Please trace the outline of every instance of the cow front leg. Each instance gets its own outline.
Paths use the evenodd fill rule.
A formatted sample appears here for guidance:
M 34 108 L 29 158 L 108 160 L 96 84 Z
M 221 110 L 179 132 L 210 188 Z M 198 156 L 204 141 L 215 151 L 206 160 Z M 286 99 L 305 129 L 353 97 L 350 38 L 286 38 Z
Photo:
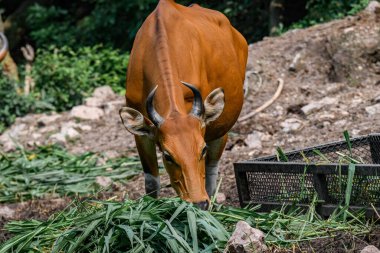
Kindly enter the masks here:
M 159 194 L 160 186 L 160 182 L 158 166 L 156 150 L 155 142 L 144 136 L 135 136 L 135 140 L 139 155 L 141 163 L 143 168 L 145 180 L 145 189 L 146 193 L 152 197 L 157 198 Z
M 219 169 L 218 167 L 219 161 L 224 150 L 227 140 L 227 134 L 220 138 L 207 143 L 208 147 L 208 152 L 206 158 L 206 190 L 210 198 L 215 194 Z

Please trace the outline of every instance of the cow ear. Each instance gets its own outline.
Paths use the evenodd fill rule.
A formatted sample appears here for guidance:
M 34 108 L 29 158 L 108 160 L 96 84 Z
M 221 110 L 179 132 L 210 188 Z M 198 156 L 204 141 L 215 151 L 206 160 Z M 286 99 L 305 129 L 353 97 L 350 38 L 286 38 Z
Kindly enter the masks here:
M 224 107 L 225 103 L 224 96 L 224 92 L 222 88 L 217 88 L 210 93 L 205 100 L 204 103 L 205 110 L 204 119 L 206 125 L 213 121 L 214 121 L 222 114 Z
M 142 114 L 138 111 L 132 108 L 128 107 L 124 107 L 119 110 L 119 114 L 122 122 L 125 128 L 131 133 L 135 135 L 142 136 L 153 137 L 152 128 L 152 127 L 147 124 L 146 120 Z

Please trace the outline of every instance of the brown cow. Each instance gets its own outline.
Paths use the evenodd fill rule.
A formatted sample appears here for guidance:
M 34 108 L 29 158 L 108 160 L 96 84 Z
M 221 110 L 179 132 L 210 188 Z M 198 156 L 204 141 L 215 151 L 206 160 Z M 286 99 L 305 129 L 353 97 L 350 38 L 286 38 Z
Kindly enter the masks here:
M 188 7 L 177 4 L 172 0 L 161 0 L 155 10 L 146 20 L 138 32 L 131 53 L 127 76 L 126 95 L 127 107 L 121 109 L 120 114 L 125 127 L 134 135 L 141 162 L 145 173 L 145 182 L 146 192 L 155 197 L 159 194 L 160 183 L 156 151 L 156 143 L 163 154 L 163 161 L 170 178 L 172 186 L 182 199 L 198 204 L 202 208 L 206 208 L 209 202 L 209 196 L 214 195 L 218 171 L 218 164 L 227 140 L 227 134 L 237 120 L 243 104 L 243 86 L 247 56 L 247 42 L 239 32 L 232 27 L 228 19 L 221 13 L 195 5 Z

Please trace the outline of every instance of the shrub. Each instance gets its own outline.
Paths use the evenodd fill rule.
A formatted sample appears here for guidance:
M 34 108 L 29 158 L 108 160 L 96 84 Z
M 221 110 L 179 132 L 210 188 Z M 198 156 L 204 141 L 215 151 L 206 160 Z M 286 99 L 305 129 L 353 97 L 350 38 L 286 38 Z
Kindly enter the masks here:
M 100 46 L 95 46 L 91 47 L 85 47 L 74 50 L 69 47 L 53 48 L 39 50 L 33 69 L 33 76 L 36 83 L 34 95 L 38 100 L 44 101 L 54 106 L 57 111 L 63 111 L 71 108 L 76 105 L 81 104 L 83 99 L 91 94 L 94 88 L 104 85 L 110 85 L 116 93 L 124 90 L 125 82 L 126 69 L 129 58 L 129 54 L 122 54 L 117 50 L 113 50 Z
M 1 100 L 0 105 L 0 133 L 4 131 L 7 126 L 11 125 L 15 121 L 16 117 L 21 116 L 29 112 L 32 105 L 32 98 L 30 97 L 20 96 L 17 92 L 17 88 L 15 83 L 11 81 L 6 77 L 0 74 L 1 75 L 0 80 L 0 96 Z
M 345 1 L 335 0 L 308 0 L 306 6 L 307 11 L 307 15 L 301 20 L 291 25 L 290 28 L 303 28 L 314 25 L 320 23 L 327 22 L 336 19 L 340 19 L 348 15 L 354 15 L 365 8 L 369 4 L 369 0 L 349 0 Z

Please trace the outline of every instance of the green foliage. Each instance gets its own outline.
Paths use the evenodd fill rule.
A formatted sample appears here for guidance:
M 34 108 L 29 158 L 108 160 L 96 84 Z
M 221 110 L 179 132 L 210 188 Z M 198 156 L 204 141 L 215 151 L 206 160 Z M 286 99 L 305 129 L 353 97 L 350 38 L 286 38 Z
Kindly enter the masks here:
M 11 81 L 5 76 L 1 75 L 0 78 L 0 99 L 1 97 L 0 106 L 0 133 L 4 131 L 6 127 L 10 126 L 15 121 L 16 117 L 22 116 L 31 111 L 31 106 L 33 105 L 31 97 L 20 96 L 17 92 L 15 83 Z
M 290 28 L 303 28 L 311 26 L 316 24 L 321 23 L 327 22 L 336 19 L 340 19 L 348 15 L 353 15 L 362 10 L 369 4 L 369 0 L 349 0 L 345 1 L 337 0 L 308 0 L 306 6 L 307 11 L 307 15 L 301 20 L 290 26 Z
M 134 38 L 138 30 L 147 16 L 153 11 L 157 4 L 157 0 L 80 0 L 64 6 L 52 5 L 54 6 L 45 6 L 36 4 L 28 9 L 27 18 L 27 26 L 30 31 L 30 36 L 35 42 L 38 48 L 54 45 L 58 47 L 68 46 L 72 48 L 101 44 L 115 48 L 119 48 L 123 50 L 131 50 Z M 250 39 L 254 37 L 258 39 L 266 29 L 266 19 L 267 15 L 264 10 L 268 4 L 262 0 L 257 3 L 247 0 L 242 1 L 224 1 L 220 2 L 210 1 L 206 1 L 202 2 L 202 6 L 218 10 L 228 16 L 234 26 Z M 249 24 L 264 22 L 265 28 L 250 25 Z M 188 5 L 193 1 L 185 0 L 181 0 L 176 3 Z
M 30 30 L 31 37 L 36 43 L 38 47 L 45 47 L 50 45 L 54 45 L 58 47 L 68 46 L 74 48 L 99 44 L 103 44 L 114 48 L 129 49 L 132 47 L 133 39 L 137 32 L 143 21 L 154 8 L 157 2 L 156 0 L 113 0 L 109 1 L 103 0 L 81 0 L 64 7 L 58 6 L 43 6 L 37 4 L 28 9 L 27 20 L 27 25 Z
M 71 23 L 70 16 L 69 12 L 66 10 L 57 6 L 46 7 L 36 4 L 29 8 L 28 13 L 26 20 L 27 26 L 31 29 L 30 34 L 31 37 L 35 42 L 37 46 L 47 46 L 52 44 L 57 46 L 70 45 L 74 45 L 76 41 L 76 37 L 79 35 L 77 29 L 76 31 L 75 25 Z
M 74 50 L 68 47 L 43 49 L 39 50 L 33 69 L 33 76 L 36 83 L 34 95 L 38 100 L 44 101 L 54 106 L 57 111 L 63 111 L 82 103 L 84 98 L 90 95 L 95 87 L 106 85 L 111 86 L 117 92 L 124 90 L 126 69 L 130 55 L 121 53 L 117 50 L 113 50 L 100 46 L 94 46 L 92 47 L 84 47 Z

